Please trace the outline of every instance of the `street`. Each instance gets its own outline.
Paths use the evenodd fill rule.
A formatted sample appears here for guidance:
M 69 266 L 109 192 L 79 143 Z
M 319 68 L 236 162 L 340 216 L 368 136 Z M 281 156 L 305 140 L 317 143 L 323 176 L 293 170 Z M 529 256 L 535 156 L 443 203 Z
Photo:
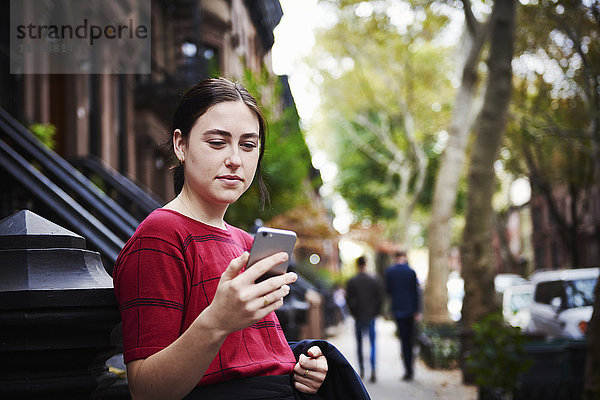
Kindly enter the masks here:
M 475 386 L 466 386 L 462 384 L 462 375 L 460 370 L 431 370 L 417 357 L 415 365 L 415 376 L 413 382 L 407 382 L 400 380 L 404 372 L 400 358 L 399 342 L 395 335 L 395 327 L 394 322 L 378 318 L 376 322 L 377 342 L 377 383 L 369 383 L 370 371 L 368 365 L 369 354 L 368 335 L 364 337 L 365 378 L 364 383 L 370 395 L 373 400 L 396 400 L 400 399 L 427 400 L 439 399 L 444 400 L 477 400 L 477 390 Z M 354 333 L 354 321 L 349 317 L 346 321 L 334 328 L 331 333 L 334 335 L 327 339 L 340 350 L 358 372 L 358 366 Z

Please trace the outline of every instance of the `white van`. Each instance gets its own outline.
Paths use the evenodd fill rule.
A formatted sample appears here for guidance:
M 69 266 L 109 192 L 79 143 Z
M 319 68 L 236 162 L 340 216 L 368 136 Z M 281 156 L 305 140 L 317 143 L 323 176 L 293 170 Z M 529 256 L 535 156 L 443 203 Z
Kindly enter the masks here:
M 549 338 L 562 337 L 574 339 L 583 339 L 593 310 L 594 290 L 600 272 L 600 268 L 582 268 L 578 269 L 548 270 L 534 273 L 529 279 L 534 286 L 534 293 L 530 308 L 530 320 L 524 332 L 542 335 Z
M 530 307 L 533 296 L 534 286 L 530 284 L 519 284 L 521 285 L 509 286 L 504 290 L 502 298 L 503 302 L 502 306 L 504 320 L 514 327 L 519 327 L 524 330 L 530 322 Z

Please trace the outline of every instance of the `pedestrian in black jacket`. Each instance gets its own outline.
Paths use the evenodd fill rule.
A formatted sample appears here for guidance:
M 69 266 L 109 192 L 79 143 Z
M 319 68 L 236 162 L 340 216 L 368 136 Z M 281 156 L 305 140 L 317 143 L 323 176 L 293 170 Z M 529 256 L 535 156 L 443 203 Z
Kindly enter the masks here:
M 376 382 L 376 343 L 375 320 L 378 314 L 380 313 L 383 300 L 383 288 L 380 282 L 376 277 L 369 275 L 366 271 L 366 257 L 360 256 L 356 262 L 358 273 L 347 282 L 347 304 L 349 309 L 355 320 L 355 331 L 360 374 L 362 379 L 364 376 L 364 366 L 363 359 L 362 338 L 363 332 L 367 331 L 369 336 L 370 346 L 370 361 L 371 373 L 370 382 Z
M 408 381 L 412 380 L 414 375 L 413 362 L 413 349 L 415 337 L 415 321 L 420 319 L 420 289 L 416 274 L 410 267 L 407 261 L 406 252 L 402 251 L 395 252 L 395 264 L 389 267 L 386 271 L 386 284 L 387 292 L 391 298 L 391 309 L 397 325 L 397 331 L 401 341 L 402 355 L 405 371 L 403 380 Z

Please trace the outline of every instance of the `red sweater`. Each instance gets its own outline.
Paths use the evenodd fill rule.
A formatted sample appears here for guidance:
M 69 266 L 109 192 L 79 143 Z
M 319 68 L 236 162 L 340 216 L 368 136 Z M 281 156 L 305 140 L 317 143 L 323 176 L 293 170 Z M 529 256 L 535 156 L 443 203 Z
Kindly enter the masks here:
M 221 275 L 232 260 L 250 249 L 253 239 L 251 235 L 230 225 L 224 230 L 204 224 L 174 211 L 165 209 L 157 209 L 143 221 L 121 251 L 113 272 L 115 291 L 120 307 L 123 326 L 124 359 L 126 363 L 133 360 L 146 358 L 166 347 L 180 336 L 212 301 Z M 250 327 L 232 333 L 226 339 L 198 385 L 212 384 L 238 377 L 291 374 L 295 363 L 295 358 L 287 342 L 275 313 L 271 313 Z

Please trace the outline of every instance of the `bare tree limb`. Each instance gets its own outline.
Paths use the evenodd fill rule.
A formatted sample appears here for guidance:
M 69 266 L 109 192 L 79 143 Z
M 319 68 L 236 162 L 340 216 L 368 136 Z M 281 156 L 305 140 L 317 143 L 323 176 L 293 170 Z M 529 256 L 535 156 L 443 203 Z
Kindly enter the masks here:
M 340 115 L 337 119 L 345 128 L 345 132 L 347 132 L 350 139 L 355 146 L 359 150 L 379 164 L 383 166 L 390 165 L 390 160 L 381 153 L 371 146 L 368 142 L 364 140 L 356 133 L 355 129 L 352 124 Z

